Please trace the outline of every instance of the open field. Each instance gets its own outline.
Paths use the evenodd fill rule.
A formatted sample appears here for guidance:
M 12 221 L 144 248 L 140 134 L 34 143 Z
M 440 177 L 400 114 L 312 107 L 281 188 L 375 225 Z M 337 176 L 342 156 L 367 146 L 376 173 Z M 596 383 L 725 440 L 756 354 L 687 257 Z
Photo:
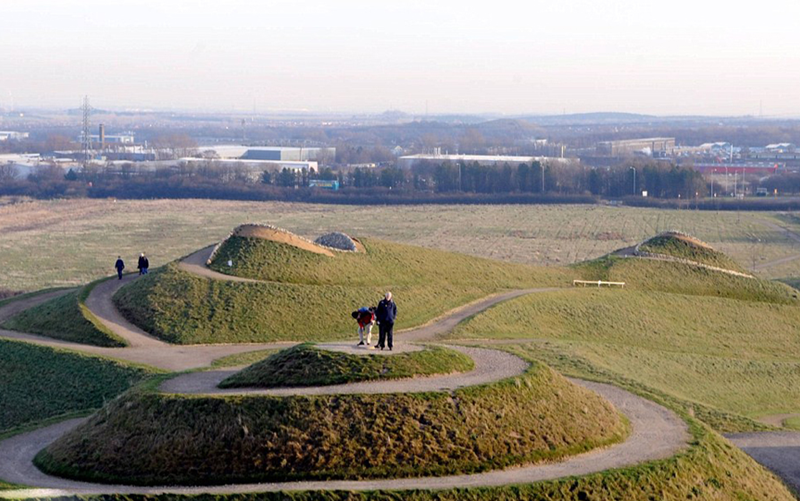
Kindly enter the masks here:
M 515 262 L 547 265 L 566 264 L 600 256 L 615 249 L 634 244 L 663 230 L 676 229 L 690 233 L 729 255 L 745 268 L 771 261 L 800 255 L 800 244 L 779 229 L 782 225 L 800 233 L 800 221 L 768 212 L 730 212 L 686 211 L 590 206 L 536 206 L 514 205 L 470 206 L 331 206 L 300 204 L 191 200 L 119 201 L 105 200 L 65 200 L 0 206 L 0 267 L 3 271 L 0 287 L 29 290 L 52 286 L 83 284 L 113 273 L 112 264 L 121 253 L 130 269 L 135 267 L 135 257 L 141 250 L 148 253 L 154 268 L 225 237 L 234 226 L 249 221 L 275 224 L 310 238 L 334 229 L 351 233 Z M 758 272 L 766 278 L 800 276 L 800 258 Z
M 800 337 L 796 334 L 800 321 L 800 310 L 797 306 L 702 296 L 628 290 L 597 290 L 575 289 L 519 298 L 499 305 L 459 326 L 454 333 L 455 337 L 530 338 L 545 344 L 532 349 L 583 361 L 685 400 L 698 402 L 725 411 L 752 417 L 800 410 Z

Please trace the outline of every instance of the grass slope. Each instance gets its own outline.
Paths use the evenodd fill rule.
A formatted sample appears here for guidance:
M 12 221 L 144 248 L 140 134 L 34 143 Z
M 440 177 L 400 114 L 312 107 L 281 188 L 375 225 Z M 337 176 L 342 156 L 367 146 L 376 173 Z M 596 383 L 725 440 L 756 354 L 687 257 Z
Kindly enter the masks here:
M 723 253 L 715 250 L 703 242 L 689 236 L 667 232 L 656 236 L 641 244 L 639 249 L 644 252 L 669 256 L 675 258 L 688 260 L 707 265 L 743 273 L 748 273 L 738 263 Z
M 558 270 L 536 268 L 436 250 L 371 239 L 362 239 L 366 252 L 338 252 L 332 257 L 312 253 L 287 244 L 256 238 L 230 237 L 220 248 L 210 267 L 220 272 L 243 277 L 285 283 L 324 285 L 370 286 L 416 286 L 427 282 L 472 285 L 486 282 L 508 287 L 535 282 L 561 283 L 565 277 Z M 226 263 L 230 260 L 234 265 L 229 268 Z
M 46 471 L 67 477 L 139 484 L 199 484 L 299 479 L 408 477 L 482 471 L 527 462 L 555 459 L 619 441 L 627 432 L 627 425 L 613 407 L 590 391 L 577 387 L 544 365 L 535 363 L 525 375 L 490 385 L 460 389 L 450 393 L 268 397 L 261 396 L 195 397 L 138 391 L 112 403 L 109 408 L 40 453 L 35 462 Z
M 150 374 L 146 369 L 130 367 L 114 361 L 67 352 L 20 342 L 0 340 L 0 428 L 1 432 L 56 416 L 98 408 L 114 397 Z
M 626 281 L 626 288 L 644 291 L 657 291 L 693 295 L 710 296 L 776 303 L 798 304 L 798 291 L 782 283 L 755 278 L 740 277 L 682 263 L 643 259 L 608 256 L 576 265 L 572 268 L 586 280 Z
M 302 491 L 249 494 L 184 496 L 172 494 L 153 496 L 95 496 L 87 499 L 110 501 L 184 500 L 207 501 L 215 500 L 258 501 L 409 501 L 520 501 L 535 499 L 559 501 L 583 501 L 587 500 L 608 501 L 653 501 L 716 500 L 791 501 L 797 499 L 780 480 L 745 454 L 691 415 L 698 407 L 656 392 L 640 384 L 620 377 L 586 363 L 576 363 L 576 359 L 544 352 L 538 344 L 525 347 L 508 348 L 532 360 L 552 359 L 560 370 L 571 375 L 615 384 L 658 402 L 677 412 L 688 422 L 692 440 L 686 450 L 666 459 L 585 476 L 510 486 L 437 490 L 379 491 Z
M 474 363 L 470 357 L 451 349 L 435 346 L 416 352 L 403 353 L 391 356 L 354 355 L 316 348 L 309 344 L 303 344 L 279 352 L 229 377 L 220 383 L 220 388 L 250 387 L 311 386 L 340 384 L 370 380 L 393 379 L 458 372 L 466 372 L 474 368 Z
M 263 267 L 282 268 L 281 274 L 267 277 L 287 282 L 241 283 L 207 279 L 186 273 L 173 264 L 123 287 L 114 297 L 115 304 L 126 318 L 152 334 L 170 342 L 183 344 L 288 340 L 311 341 L 352 337 L 357 327 L 350 314 L 356 307 L 376 304 L 388 288 L 393 291 L 398 307 L 397 330 L 422 324 L 449 310 L 503 289 L 566 284 L 573 273 L 563 269 L 539 269 L 439 251 L 370 240 L 365 242 L 369 254 L 340 254 L 333 258 L 300 251 L 296 260 L 270 265 L 260 262 Z M 267 248 L 284 250 L 293 256 L 296 249 L 288 245 L 268 242 Z M 317 259 L 327 260 L 321 270 L 331 275 L 326 280 L 317 276 Z M 377 259 L 370 267 L 357 260 Z M 254 239 L 236 239 L 242 242 Z
M 77 291 L 68 293 L 26 310 L 5 321 L 1 326 L 11 330 L 40 335 L 77 343 L 94 345 L 104 347 L 120 347 L 127 346 L 126 342 L 103 325 L 85 305 L 85 301 L 97 281 Z
M 698 402 L 729 412 L 752 416 L 800 409 L 800 308 L 790 305 L 630 290 L 588 290 L 579 289 L 527 296 L 503 303 L 457 326 L 453 336 L 463 338 L 527 338 L 548 340 L 566 355 L 578 357 L 681 398 Z

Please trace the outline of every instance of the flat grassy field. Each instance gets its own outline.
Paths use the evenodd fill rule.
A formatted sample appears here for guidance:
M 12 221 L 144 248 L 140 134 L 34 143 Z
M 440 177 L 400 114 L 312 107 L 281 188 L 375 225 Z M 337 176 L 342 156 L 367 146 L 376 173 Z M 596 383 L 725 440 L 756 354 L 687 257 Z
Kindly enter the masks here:
M 774 260 L 800 255 L 800 244 L 771 225 L 785 226 L 800 233 L 800 221 L 796 217 L 763 212 L 749 213 L 618 208 L 601 206 L 537 206 L 515 205 L 468 206 L 343 206 L 225 201 L 181 200 L 129 201 L 99 200 L 66 200 L 0 205 L 0 270 L 0 288 L 33 290 L 49 286 L 79 285 L 113 273 L 112 266 L 118 254 L 133 268 L 138 252 L 147 252 L 154 268 L 224 238 L 233 227 L 245 222 L 271 223 L 311 238 L 335 229 L 353 234 L 515 262 L 546 265 L 567 264 L 593 258 L 648 238 L 659 232 L 674 229 L 694 235 L 733 258 L 746 269 Z M 800 258 L 758 272 L 766 278 L 800 277 Z
M 218 385 L 222 388 L 252 387 L 311 386 L 343 384 L 361 381 L 394 379 L 469 371 L 475 367 L 471 358 L 457 351 L 437 346 L 433 346 L 420 351 L 404 353 L 391 356 L 356 355 L 316 348 L 310 344 L 303 344 L 282 351 L 243 370 L 227 378 Z
M 148 370 L 129 366 L 110 360 L 12 341 L 0 340 L 0 429 L 0 434 L 11 429 L 57 416 L 82 412 L 99 408 L 122 392 L 151 374 Z
M 800 409 L 800 307 L 793 305 L 648 291 L 622 290 L 575 289 L 522 297 L 499 305 L 457 327 L 453 337 L 468 338 L 528 338 L 546 342 L 550 351 L 564 357 L 578 359 L 685 400 L 693 401 L 726 411 L 752 417 Z

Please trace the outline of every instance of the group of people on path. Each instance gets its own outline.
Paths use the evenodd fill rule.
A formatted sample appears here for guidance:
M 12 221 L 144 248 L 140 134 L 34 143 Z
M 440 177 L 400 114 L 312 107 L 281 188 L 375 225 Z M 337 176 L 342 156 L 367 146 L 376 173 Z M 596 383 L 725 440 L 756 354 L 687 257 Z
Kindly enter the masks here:
M 149 261 L 145 254 L 141 253 L 138 259 L 137 269 L 139 270 L 139 275 L 143 275 L 148 273 L 149 265 Z M 118 258 L 114 266 L 117 272 L 119 280 L 121 280 L 123 276 L 123 271 L 125 268 L 125 264 L 120 255 Z
M 359 341 L 358 346 L 365 346 L 370 347 L 371 339 L 371 331 L 376 322 L 379 324 L 379 338 L 377 347 L 383 350 L 387 347 L 390 352 L 393 348 L 393 329 L 397 313 L 397 307 L 391 292 L 387 292 L 384 298 L 379 302 L 377 307 L 362 307 L 352 313 L 352 317 L 357 320 L 358 326 Z

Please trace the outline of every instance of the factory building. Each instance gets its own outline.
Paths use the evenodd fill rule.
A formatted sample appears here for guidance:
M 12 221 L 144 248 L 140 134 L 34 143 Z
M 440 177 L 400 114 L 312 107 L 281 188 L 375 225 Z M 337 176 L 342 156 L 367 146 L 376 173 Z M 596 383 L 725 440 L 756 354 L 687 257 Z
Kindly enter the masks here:
M 29 138 L 29 133 L 25 132 L 11 131 L 0 131 L 0 142 L 17 141 L 21 141 Z
M 235 159 L 261 161 L 294 162 L 305 162 L 332 163 L 335 159 L 336 149 L 331 147 L 257 147 L 233 145 L 223 145 L 219 146 L 203 146 L 198 149 L 205 154 L 212 152 L 220 159 Z
M 562 163 L 564 164 L 578 160 L 556 157 L 532 156 L 485 155 L 442 154 L 418 154 L 416 155 L 402 156 L 398 158 L 398 166 L 402 168 L 411 168 L 416 164 L 421 162 L 442 163 L 460 163 L 471 164 L 476 162 L 481 165 L 499 165 L 508 164 L 514 166 L 524 163 L 531 163 L 536 161 L 543 163 Z
M 655 157 L 661 157 L 673 155 L 675 148 L 675 138 L 657 137 L 651 138 L 620 140 L 598 142 L 596 145 L 596 155 L 608 157 L 616 157 L 633 155 L 637 153 Z

